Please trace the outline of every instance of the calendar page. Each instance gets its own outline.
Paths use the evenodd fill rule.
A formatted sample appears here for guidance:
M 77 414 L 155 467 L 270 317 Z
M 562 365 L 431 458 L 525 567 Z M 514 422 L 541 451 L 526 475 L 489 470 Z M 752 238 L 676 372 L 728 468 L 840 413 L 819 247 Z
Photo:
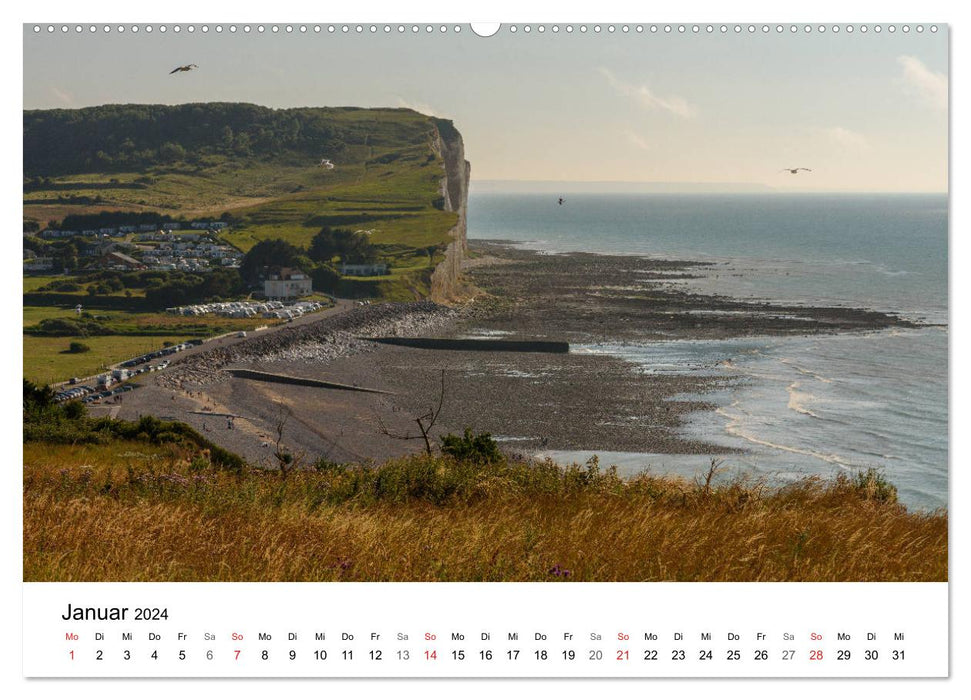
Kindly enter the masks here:
M 23 676 L 43 690 L 47 679 L 367 679 L 947 678 L 949 674 L 949 24 L 940 21 L 650 22 L 108 21 L 74 14 L 22 23 L 22 528 Z

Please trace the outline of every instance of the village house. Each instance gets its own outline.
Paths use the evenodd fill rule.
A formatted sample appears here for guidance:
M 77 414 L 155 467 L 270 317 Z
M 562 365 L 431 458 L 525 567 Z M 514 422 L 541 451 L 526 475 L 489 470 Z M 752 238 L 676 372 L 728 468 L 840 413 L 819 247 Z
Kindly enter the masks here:
M 84 232 L 79 233 L 78 231 L 70 230 L 62 230 L 46 229 L 40 232 L 39 236 L 44 239 L 57 239 L 68 238 L 79 235 L 89 235 Z M 87 232 L 92 235 L 95 232 Z
M 268 299 L 290 299 L 302 296 L 306 296 L 312 293 L 312 281 L 304 272 L 296 268 L 282 267 L 269 267 L 267 271 L 264 283 L 264 296 Z
M 129 270 L 141 270 L 146 269 L 146 265 L 132 257 L 117 251 L 111 251 L 99 259 L 99 263 L 102 267 L 110 269 Z
M 343 262 L 340 266 L 340 274 L 354 276 L 375 276 L 388 274 L 388 263 L 382 263 L 348 264 Z
M 114 250 L 118 244 L 108 240 L 95 240 L 95 241 L 84 244 L 79 252 L 82 256 L 89 257 L 101 257 Z
M 195 221 L 190 224 L 191 228 L 195 229 L 212 230 L 220 230 L 227 227 L 227 223 L 219 221 L 215 222 L 201 221 Z
M 135 241 L 143 242 L 160 241 L 175 241 L 178 237 L 174 234 L 169 233 L 157 232 L 153 229 L 148 232 L 144 232 L 137 234 L 134 238 Z

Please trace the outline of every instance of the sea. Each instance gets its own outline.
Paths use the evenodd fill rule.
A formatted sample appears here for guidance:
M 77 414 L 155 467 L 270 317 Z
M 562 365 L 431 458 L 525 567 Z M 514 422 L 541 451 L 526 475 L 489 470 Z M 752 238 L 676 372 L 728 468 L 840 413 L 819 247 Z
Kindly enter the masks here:
M 850 474 L 874 467 L 898 488 L 899 499 L 910 508 L 929 510 L 948 506 L 948 203 L 946 195 L 696 194 L 568 194 L 560 206 L 555 195 L 472 191 L 468 205 L 468 238 L 509 240 L 522 247 L 552 253 L 581 251 L 709 262 L 714 265 L 695 269 L 699 278 L 673 282 L 693 291 L 791 304 L 848 306 L 891 312 L 928 325 L 922 328 L 790 337 L 756 337 L 727 340 L 672 340 L 634 345 L 605 342 L 571 347 L 571 352 L 610 354 L 631 361 L 644 372 L 694 374 L 733 378 L 726 388 L 702 396 L 717 409 L 689 415 L 683 434 L 727 449 L 717 457 L 726 473 L 748 474 L 779 483 L 813 474 L 829 477 L 842 470 Z M 617 465 L 622 474 L 649 470 L 691 476 L 707 470 L 711 456 L 599 452 L 600 463 Z M 544 452 L 558 461 L 585 461 L 593 452 Z

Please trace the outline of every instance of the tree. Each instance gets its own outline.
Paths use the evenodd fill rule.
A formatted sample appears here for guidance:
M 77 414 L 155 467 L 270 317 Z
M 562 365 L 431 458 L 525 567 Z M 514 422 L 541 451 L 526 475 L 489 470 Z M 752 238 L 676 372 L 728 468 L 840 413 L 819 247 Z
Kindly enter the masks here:
M 240 133 L 234 140 L 234 151 L 240 155 L 249 155 L 251 152 L 251 140 L 248 134 L 244 133 Z
M 311 276 L 314 290 L 331 293 L 337 293 L 340 283 L 340 276 L 334 268 L 326 264 L 321 264 L 313 269 Z
M 82 418 L 86 415 L 86 407 L 80 400 L 72 400 L 63 405 L 63 411 L 66 418 L 70 420 L 78 420 Z
M 242 281 L 238 272 L 232 269 L 216 269 L 205 275 L 198 291 L 198 295 L 204 300 L 231 297 L 243 291 Z
M 49 385 L 36 385 L 25 378 L 23 380 L 23 403 L 24 411 L 29 411 L 33 409 L 41 409 L 49 407 L 53 402 L 54 392 Z
M 340 254 L 341 262 L 355 264 L 376 262 L 378 258 L 378 253 L 377 248 L 373 245 L 365 234 L 361 234 L 353 233 L 347 244 Z
M 432 450 L 430 438 L 431 432 L 435 425 L 442 410 L 446 391 L 445 371 L 444 368 L 441 372 L 441 388 L 437 407 L 429 407 L 427 411 L 413 418 L 418 427 L 419 434 L 401 433 L 396 433 L 389 430 L 378 417 L 379 423 L 383 434 L 394 439 L 403 440 L 413 440 L 420 439 L 424 441 L 426 453 L 431 456 Z
M 192 302 L 191 291 L 184 284 L 177 282 L 148 287 L 145 292 L 146 303 L 153 308 L 165 308 L 185 305 Z
M 377 258 L 377 249 L 370 242 L 366 234 L 356 232 L 346 229 L 324 226 L 312 240 L 309 252 L 311 259 L 324 263 L 330 263 L 334 257 L 339 257 L 343 263 L 359 263 L 374 262 Z
M 260 282 L 263 269 L 268 266 L 294 266 L 303 252 L 291 244 L 281 239 L 268 239 L 259 242 L 245 254 L 240 266 L 239 272 L 244 282 L 249 285 L 254 286 Z
M 340 229 L 334 229 L 324 226 L 313 238 L 309 250 L 309 255 L 314 261 L 325 263 L 329 263 L 339 254 L 340 248 L 339 237 L 343 234 L 351 232 Z
M 162 162 L 171 163 L 183 160 L 185 158 L 186 154 L 184 147 L 179 144 L 170 142 L 167 142 L 159 148 L 159 157 Z

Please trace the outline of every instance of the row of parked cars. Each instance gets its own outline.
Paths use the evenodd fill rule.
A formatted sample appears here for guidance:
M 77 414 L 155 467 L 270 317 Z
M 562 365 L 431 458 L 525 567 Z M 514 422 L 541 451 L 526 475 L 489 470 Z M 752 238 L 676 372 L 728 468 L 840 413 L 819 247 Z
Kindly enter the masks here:
M 118 395 L 132 391 L 136 388 L 135 385 L 128 384 L 112 389 L 108 389 L 85 397 L 81 399 L 82 403 L 88 403 Z
M 165 369 L 171 362 L 167 359 L 156 363 L 146 364 L 163 357 L 171 355 L 202 343 L 200 338 L 161 349 L 120 363 L 119 368 L 98 377 L 96 386 L 80 385 L 78 378 L 72 378 L 68 383 L 71 387 L 55 394 L 54 401 L 61 402 L 77 400 L 87 403 L 133 390 L 135 386 L 127 385 L 111 389 L 112 385 L 144 373 Z M 139 365 L 146 365 L 135 369 Z
M 126 361 L 120 364 L 120 367 L 125 368 L 133 367 L 153 360 L 180 352 L 194 346 L 199 345 L 203 342 L 201 339 L 194 339 L 188 341 L 167 347 Z
M 132 391 L 135 389 L 135 385 L 125 385 L 112 389 L 104 388 L 100 390 L 89 385 L 81 385 L 59 392 L 55 396 L 55 401 L 62 402 L 75 400 L 79 400 L 84 403 L 90 403 L 97 400 Z

